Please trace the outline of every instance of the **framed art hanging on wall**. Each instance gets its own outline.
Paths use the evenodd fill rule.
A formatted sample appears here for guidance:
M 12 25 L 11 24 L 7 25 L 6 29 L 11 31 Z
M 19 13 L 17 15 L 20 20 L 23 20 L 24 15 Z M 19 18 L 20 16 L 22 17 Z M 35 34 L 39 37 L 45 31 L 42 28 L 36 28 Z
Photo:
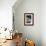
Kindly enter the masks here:
M 34 24 L 34 13 L 24 13 L 24 26 L 33 26 Z

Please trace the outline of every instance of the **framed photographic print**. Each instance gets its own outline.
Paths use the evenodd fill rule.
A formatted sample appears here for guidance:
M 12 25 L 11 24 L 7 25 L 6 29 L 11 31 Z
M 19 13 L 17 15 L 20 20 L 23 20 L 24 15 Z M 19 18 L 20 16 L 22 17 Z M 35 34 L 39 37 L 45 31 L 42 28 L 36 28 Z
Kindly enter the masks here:
M 24 26 L 33 26 L 34 24 L 34 13 L 24 13 Z

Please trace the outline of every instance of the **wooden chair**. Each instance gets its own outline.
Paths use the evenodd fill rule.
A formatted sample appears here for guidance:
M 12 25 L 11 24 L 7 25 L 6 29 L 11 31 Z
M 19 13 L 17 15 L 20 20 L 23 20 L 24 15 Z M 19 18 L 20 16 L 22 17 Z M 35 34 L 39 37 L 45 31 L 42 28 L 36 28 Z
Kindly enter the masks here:
M 16 46 L 21 46 L 22 42 L 22 33 L 15 33 L 14 40 L 15 38 Z
M 35 46 L 35 43 L 31 40 L 26 40 L 25 42 L 25 46 Z

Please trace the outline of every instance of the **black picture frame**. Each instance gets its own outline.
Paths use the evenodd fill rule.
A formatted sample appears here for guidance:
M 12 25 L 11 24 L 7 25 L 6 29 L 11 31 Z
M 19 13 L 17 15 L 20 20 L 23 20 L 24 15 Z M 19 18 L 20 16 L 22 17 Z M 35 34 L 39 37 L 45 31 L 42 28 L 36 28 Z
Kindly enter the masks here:
M 33 26 L 34 24 L 34 13 L 24 13 L 24 26 Z

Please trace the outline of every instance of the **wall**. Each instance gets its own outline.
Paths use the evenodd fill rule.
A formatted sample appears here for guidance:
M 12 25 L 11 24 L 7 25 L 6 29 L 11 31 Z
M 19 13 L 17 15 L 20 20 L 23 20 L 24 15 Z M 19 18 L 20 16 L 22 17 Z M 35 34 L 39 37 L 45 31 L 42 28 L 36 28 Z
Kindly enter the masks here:
M 46 46 L 46 0 L 42 0 L 41 5 L 41 34 L 42 42 L 42 46 Z
M 15 29 L 19 30 L 18 31 L 18 32 L 22 32 L 23 34 L 24 39 L 27 39 L 25 38 L 29 39 L 34 40 L 36 45 L 37 46 L 41 46 L 41 23 L 40 19 L 41 21 L 40 15 L 41 17 L 41 1 L 39 0 L 24 0 L 19 4 L 21 5 L 18 5 L 17 9 L 15 5 L 13 6 L 15 6 L 14 9 L 14 15 L 15 23 L 14 21 L 15 25 Z M 33 12 L 34 14 L 34 25 L 32 26 L 24 26 L 24 14 L 25 12 L 29 13 Z M 15 10 L 15 8 L 16 8 L 16 9 Z
M 15 0 L 0 0 L 0 27 L 6 27 L 10 29 L 12 29 L 12 8 L 13 4 L 17 1 Z

